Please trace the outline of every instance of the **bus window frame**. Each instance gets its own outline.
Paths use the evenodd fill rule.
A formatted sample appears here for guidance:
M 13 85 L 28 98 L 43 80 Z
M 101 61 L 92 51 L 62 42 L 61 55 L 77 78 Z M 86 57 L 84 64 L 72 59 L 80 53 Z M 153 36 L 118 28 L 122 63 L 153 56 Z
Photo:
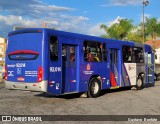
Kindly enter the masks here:
M 53 61 L 58 61 L 59 59 L 59 40 L 57 36 L 51 35 L 49 38 L 49 48 L 50 60 Z M 56 52 L 52 49 L 55 48 L 54 45 L 54 42 L 56 42 Z M 52 36 L 53 38 L 51 41 Z M 53 58 L 56 57 L 55 59 Z M 54 56 L 54 54 L 55 54 L 55 55 Z
M 102 48 L 103 43 L 101 42 L 96 41 L 84 40 L 83 44 L 84 58 L 83 60 L 86 62 L 98 62 L 102 62 L 103 60 L 103 46 Z M 98 44 L 99 47 L 96 48 L 95 46 L 98 46 L 94 44 Z M 90 55 L 92 59 L 90 60 L 92 61 L 90 61 L 89 57 Z M 92 50 L 93 48 L 97 50 Z
M 139 47 L 135 46 L 134 48 L 133 46 L 133 49 L 132 57 L 135 57 L 135 61 L 132 62 L 136 63 L 144 63 L 144 51 L 143 47 Z M 140 51 L 142 52 L 137 52 L 135 55 L 135 51 Z M 136 48 L 138 50 L 134 50 Z M 143 61 L 141 62 L 141 58 Z M 134 52 L 134 56 L 133 54 Z M 139 56 L 141 57 L 138 57 Z
M 132 55 L 133 53 L 132 53 L 132 50 L 133 50 L 132 46 L 124 45 L 122 46 L 122 58 L 124 63 L 133 63 L 133 58 Z M 126 57 L 125 58 L 127 58 L 126 60 L 124 60 L 124 54 L 128 53 L 129 54 L 129 51 L 130 51 L 130 55 L 127 55 L 128 56 L 128 58 Z M 125 52 L 123 51 L 125 46 L 125 49 L 127 48 L 128 49 L 129 48 L 130 50 L 128 50 L 128 52 L 125 50 Z M 131 60 L 130 61 L 128 61 L 129 60 L 129 56 Z M 130 50 L 131 50 L 131 51 Z

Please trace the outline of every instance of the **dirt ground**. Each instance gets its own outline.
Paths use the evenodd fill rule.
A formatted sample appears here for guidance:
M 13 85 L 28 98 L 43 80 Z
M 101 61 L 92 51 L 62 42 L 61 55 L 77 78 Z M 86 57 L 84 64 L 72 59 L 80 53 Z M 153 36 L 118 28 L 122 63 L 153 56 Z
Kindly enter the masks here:
M 47 95 L 42 93 L 36 92 L 25 91 L 15 90 L 9 90 L 4 88 L 4 83 L 0 83 L 0 115 L 160 115 L 160 81 L 157 81 L 154 87 L 148 87 L 138 91 L 136 90 L 130 90 L 129 88 L 114 90 L 109 90 L 103 91 L 101 96 L 97 98 L 91 98 L 79 97 L 79 94 L 69 95 L 62 96 L 58 97 L 51 95 Z M 127 122 L 111 122 L 114 123 L 129 123 Z M 89 123 L 94 123 L 92 122 L 86 122 Z M 56 123 L 60 123 L 62 122 L 58 122 Z M 64 123 L 68 123 L 70 122 L 66 122 Z M 106 122 L 101 122 L 104 123 Z M 133 122 L 128 122 L 131 123 Z M 143 122 L 138 122 L 141 123 Z M 151 122 L 154 123 L 156 122 Z

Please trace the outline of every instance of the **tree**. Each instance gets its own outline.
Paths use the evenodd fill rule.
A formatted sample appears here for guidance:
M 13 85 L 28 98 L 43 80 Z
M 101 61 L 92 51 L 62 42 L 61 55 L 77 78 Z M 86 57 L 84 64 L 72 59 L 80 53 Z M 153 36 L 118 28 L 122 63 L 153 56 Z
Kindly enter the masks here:
M 140 24 L 139 26 L 135 26 L 132 30 L 132 32 L 131 30 L 128 34 L 127 40 L 136 42 L 141 43 L 143 42 L 142 35 L 143 37 L 142 32 L 142 30 Z
M 124 40 L 126 39 L 128 34 L 133 28 L 134 27 L 132 23 L 134 21 L 126 19 L 121 19 L 117 21 L 119 22 L 117 23 L 112 24 L 110 27 L 109 27 L 103 24 L 100 26 L 100 28 L 105 30 L 107 34 L 101 36 L 104 37 L 117 39 Z
M 157 18 L 146 18 L 145 27 L 145 34 L 147 37 L 151 37 L 153 41 L 157 39 L 158 36 L 160 36 L 160 22 L 158 22 Z
M 159 35 L 160 37 L 160 22 L 158 22 L 157 18 L 146 18 L 145 25 L 144 23 L 145 27 L 145 41 L 150 40 L 154 41 L 153 42 L 153 44 Z M 142 32 L 142 28 L 139 28 L 143 25 L 141 24 L 143 23 L 139 24 L 139 26 L 134 29 L 137 31 L 131 31 L 128 35 L 128 40 L 134 41 L 137 42 L 143 42 L 142 39 L 143 35 Z M 153 46 L 154 48 L 156 47 L 154 46 Z
M 100 29 L 101 28 L 102 28 L 108 33 L 101 36 L 103 37 L 108 38 L 120 39 L 119 35 L 117 30 L 118 26 L 117 24 L 115 24 L 111 25 L 110 27 L 108 27 L 105 25 L 101 25 Z

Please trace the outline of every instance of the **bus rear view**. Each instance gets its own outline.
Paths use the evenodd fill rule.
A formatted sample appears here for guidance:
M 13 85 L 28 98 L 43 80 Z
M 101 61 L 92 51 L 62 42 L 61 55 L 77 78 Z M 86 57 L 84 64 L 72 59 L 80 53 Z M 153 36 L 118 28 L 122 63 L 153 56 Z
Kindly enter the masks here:
M 48 82 L 44 81 L 44 75 L 43 73 L 44 71 L 42 59 L 43 58 L 42 53 L 43 48 L 42 46 L 43 34 L 42 30 L 37 30 L 39 29 L 33 30 L 29 29 L 25 30 L 27 29 L 23 30 L 16 31 L 9 33 L 7 50 L 6 55 L 5 75 L 5 78 L 6 88 L 13 89 L 32 90 L 37 91 L 41 91 L 46 92 L 47 88 L 47 83 Z

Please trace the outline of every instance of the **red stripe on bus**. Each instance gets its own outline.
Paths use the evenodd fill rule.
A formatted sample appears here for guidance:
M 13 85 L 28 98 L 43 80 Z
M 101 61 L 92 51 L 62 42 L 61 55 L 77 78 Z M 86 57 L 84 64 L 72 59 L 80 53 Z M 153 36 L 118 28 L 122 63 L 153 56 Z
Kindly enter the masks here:
M 111 84 L 111 87 L 113 87 L 117 86 L 116 79 L 115 81 L 115 77 L 112 71 L 110 71 Z
M 16 51 L 11 52 L 7 55 L 11 55 L 22 54 L 30 54 L 39 55 L 39 53 L 31 50 L 18 50 Z

